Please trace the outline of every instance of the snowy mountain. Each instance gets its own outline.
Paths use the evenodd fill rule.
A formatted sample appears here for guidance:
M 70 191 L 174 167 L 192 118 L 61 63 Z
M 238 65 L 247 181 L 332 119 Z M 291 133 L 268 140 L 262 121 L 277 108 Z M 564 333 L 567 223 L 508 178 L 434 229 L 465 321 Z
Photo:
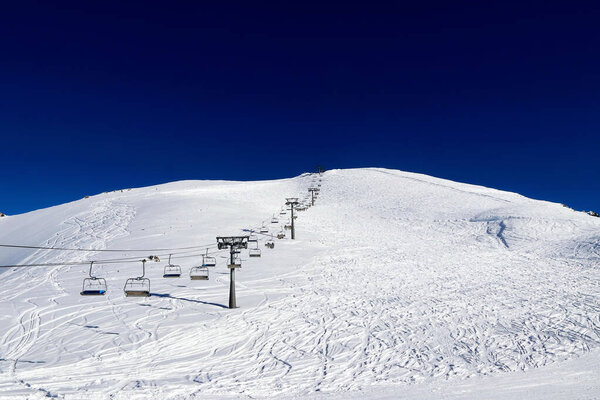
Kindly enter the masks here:
M 520 195 L 392 169 L 331 170 L 322 175 L 321 190 L 314 207 L 297 214 L 297 240 L 277 239 L 272 250 L 263 243 L 282 230 L 290 215 L 280 215 L 287 197 L 307 198 L 310 185 L 318 184 L 319 175 L 307 174 L 291 179 L 255 182 L 187 181 L 100 194 L 66 204 L 0 219 L 0 243 L 54 248 L 119 250 L 112 252 L 0 248 L 0 265 L 53 264 L 36 267 L 8 268 L 0 274 L 0 398 L 104 398 L 143 399 L 228 397 L 393 398 L 597 398 L 600 394 L 600 219 L 553 203 L 529 199 Z M 229 278 L 227 252 L 215 250 L 215 236 L 246 234 L 248 229 L 259 230 L 264 223 L 270 234 L 258 235 L 262 258 L 249 258 L 247 250 L 241 252 L 242 268 L 236 272 L 238 309 L 227 309 Z M 147 298 L 124 297 L 125 279 L 141 275 L 141 258 L 157 254 L 161 261 L 145 264 L 152 295 Z M 105 296 L 79 296 L 90 265 L 70 264 L 95 260 L 94 274 L 106 278 L 108 290 Z M 218 258 L 208 281 L 189 280 L 189 269 L 199 264 L 205 247 Z M 169 252 L 184 271 L 180 279 L 162 278 Z M 102 263 L 119 258 L 124 262 Z

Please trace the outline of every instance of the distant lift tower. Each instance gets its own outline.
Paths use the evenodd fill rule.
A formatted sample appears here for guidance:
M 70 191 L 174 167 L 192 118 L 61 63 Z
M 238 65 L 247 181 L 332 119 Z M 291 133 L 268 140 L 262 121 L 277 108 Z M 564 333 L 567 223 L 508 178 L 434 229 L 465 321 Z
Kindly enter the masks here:
M 299 205 L 298 198 L 286 198 L 286 205 L 290 206 L 291 212 L 291 239 L 295 239 L 295 231 L 294 212 L 294 206 L 295 206 Z
M 320 189 L 316 187 L 311 187 L 307 190 L 310 192 L 311 192 L 311 196 L 312 206 L 314 206 L 315 199 L 315 195 L 320 191 Z
M 235 269 L 241 267 L 241 262 L 236 263 L 234 255 L 238 253 L 240 249 L 247 249 L 249 236 L 232 236 L 228 237 L 216 237 L 217 241 L 218 249 L 223 249 L 230 248 L 230 261 L 228 267 L 230 270 L 230 280 L 229 303 L 229 309 L 237 308 L 236 302 L 235 283 Z

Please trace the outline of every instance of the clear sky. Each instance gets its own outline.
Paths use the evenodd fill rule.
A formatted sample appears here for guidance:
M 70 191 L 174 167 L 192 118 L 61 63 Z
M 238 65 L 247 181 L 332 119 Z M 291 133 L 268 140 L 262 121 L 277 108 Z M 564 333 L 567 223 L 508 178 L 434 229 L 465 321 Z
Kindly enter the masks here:
M 532 1 L 291 2 L 171 1 L 36 2 L 26 1 L 3 2 L 0 17 L 0 212 L 15 214 L 69 201 L 104 191 L 188 179 L 266 179 L 290 177 L 321 165 L 327 168 L 378 166 L 405 170 L 517 192 L 530 197 L 565 203 L 579 209 L 600 209 L 600 2 Z

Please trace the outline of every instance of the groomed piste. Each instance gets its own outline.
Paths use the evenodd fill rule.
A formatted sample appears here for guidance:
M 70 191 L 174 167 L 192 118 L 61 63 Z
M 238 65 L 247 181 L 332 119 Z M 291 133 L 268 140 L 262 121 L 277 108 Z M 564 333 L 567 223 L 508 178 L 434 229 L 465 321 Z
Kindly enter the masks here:
M 0 247 L 0 265 L 41 265 L 0 270 L 0 398 L 131 399 L 261 398 L 536 398 L 597 398 L 600 393 L 600 220 L 555 203 L 529 199 L 517 194 L 394 170 L 367 168 L 302 175 L 291 179 L 252 182 L 188 181 L 105 193 L 54 207 L 0 219 L 0 243 L 69 250 Z M 228 309 L 229 252 L 216 250 L 216 236 L 246 234 L 252 239 L 237 257 L 242 266 L 236 271 L 238 309 Z M 147 297 L 128 297 L 124 291 L 125 282 L 142 274 L 141 258 L 146 260 L 144 277 L 151 281 Z M 290 240 L 290 214 L 285 205 L 289 197 L 298 197 L 305 207 L 294 221 L 296 240 Z M 85 295 L 84 278 L 105 278 L 105 292 Z M 314 207 L 308 207 L 309 187 L 320 187 Z M 215 265 L 206 265 L 206 258 L 214 258 Z

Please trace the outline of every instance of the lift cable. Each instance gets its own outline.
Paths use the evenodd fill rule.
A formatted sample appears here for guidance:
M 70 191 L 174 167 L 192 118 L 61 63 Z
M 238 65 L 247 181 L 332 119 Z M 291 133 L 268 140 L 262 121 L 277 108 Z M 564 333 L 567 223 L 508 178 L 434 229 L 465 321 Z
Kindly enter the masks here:
M 0 247 L 5 248 L 17 248 L 30 249 L 47 250 L 70 251 L 102 252 L 152 252 L 161 251 L 182 250 L 204 248 L 211 245 L 209 244 L 185 247 L 173 248 L 144 249 L 94 249 L 72 248 L 50 247 L 39 246 L 21 245 L 4 244 L 0 244 Z
M 91 249 L 73 248 L 51 247 L 22 245 L 0 244 L 0 248 L 15 248 L 45 250 L 69 251 L 104 252 L 119 252 L 123 253 L 132 252 L 150 252 L 180 250 L 189 250 L 184 252 L 174 253 L 156 254 L 155 256 L 163 257 L 170 255 L 177 255 L 172 259 L 189 258 L 216 254 L 225 252 L 227 250 L 216 250 L 209 252 L 195 253 L 197 254 L 182 255 L 193 251 L 190 249 L 208 249 L 216 247 L 214 242 L 208 244 L 193 246 L 173 248 L 145 249 Z M 141 259 L 138 257 L 133 257 L 99 260 L 91 260 L 71 262 L 49 263 L 26 264 L 4 265 L 0 265 L 0 268 L 16 268 L 39 267 L 66 266 L 72 266 L 87 265 L 93 262 L 99 264 L 110 264 L 127 263 L 142 262 L 145 258 Z M 263 236 L 273 237 L 272 234 L 261 233 L 253 229 L 241 229 L 241 231 L 255 234 Z
M 103 264 L 116 264 L 135 263 L 140 262 L 144 259 L 138 257 L 137 258 L 125 259 L 94 260 L 84 261 L 49 263 L 26 264 L 6 265 L 0 265 L 0 268 L 15 268 L 38 267 L 70 266 L 89 265 L 91 261 L 98 265 Z M 184 255 L 172 257 L 174 259 L 191 258 L 200 257 L 207 254 L 206 252 L 201 252 L 203 253 L 199 253 L 188 255 Z M 225 252 L 222 250 L 216 251 L 210 252 L 208 254 L 213 254 Z
M 0 265 L 0 268 L 9 268 L 32 267 L 41 267 L 66 266 L 87 265 L 92 261 L 97 264 L 107 264 L 128 263 L 139 262 L 149 257 L 143 257 L 137 256 L 133 257 L 110 259 L 88 260 L 81 261 L 65 262 L 41 263 L 6 265 Z M 222 253 L 224 250 L 215 250 L 208 253 L 204 251 L 200 253 L 196 252 L 193 254 L 186 254 L 191 252 L 172 253 L 174 259 L 200 257 L 204 255 L 208 255 Z M 204 246 L 203 249 L 214 247 L 214 246 Z M 167 256 L 170 254 L 162 254 L 159 256 Z

